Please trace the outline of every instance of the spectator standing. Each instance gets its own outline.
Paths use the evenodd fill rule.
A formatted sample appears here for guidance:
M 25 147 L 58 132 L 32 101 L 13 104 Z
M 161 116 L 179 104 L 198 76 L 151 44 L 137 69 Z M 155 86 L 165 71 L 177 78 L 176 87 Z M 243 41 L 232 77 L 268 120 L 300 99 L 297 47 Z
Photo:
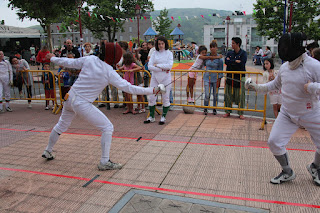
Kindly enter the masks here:
M 4 112 L 3 105 L 3 92 L 4 94 L 6 104 L 5 108 L 7 112 L 12 112 L 12 110 L 9 105 L 11 96 L 10 93 L 10 86 L 13 86 L 13 73 L 12 68 L 9 62 L 10 61 L 5 60 L 3 51 L 0 51 L 0 113 Z
M 93 53 L 91 43 L 88 43 L 88 42 L 84 44 L 85 52 L 84 50 L 83 56 L 88 56 L 93 55 Z
M 63 51 L 62 49 L 61 56 L 62 57 L 67 57 L 67 54 L 71 52 L 72 53 L 73 53 L 75 58 L 79 58 L 80 56 L 80 54 L 77 48 L 73 46 L 73 44 L 71 40 L 69 39 L 67 40 L 66 41 L 66 47 Z
M 50 63 L 50 62 L 46 57 L 46 55 L 50 53 L 47 46 L 45 45 L 44 45 L 41 50 L 40 52 L 39 50 L 37 57 L 36 56 L 36 61 L 41 64 L 42 64 L 42 68 L 43 68 L 43 64 L 46 63 Z
M 243 108 L 245 104 L 245 90 L 244 86 L 245 80 L 245 74 L 235 74 L 233 75 L 228 73 L 227 76 L 225 88 L 225 106 L 232 108 L 232 103 L 240 105 L 240 108 Z M 225 60 L 225 64 L 227 65 L 226 71 L 246 71 L 245 67 L 247 59 L 247 52 L 240 48 L 242 41 L 239 37 L 232 37 L 232 50 L 228 52 Z M 222 117 L 229 117 L 232 110 L 225 110 L 226 114 Z M 238 111 L 239 118 L 244 120 L 243 111 Z
M 263 83 L 265 84 L 275 79 L 278 73 L 278 71 L 274 70 L 274 63 L 272 59 L 270 58 L 271 59 L 266 59 L 264 64 L 262 68 L 266 71 L 263 74 Z M 275 117 L 276 119 L 277 117 L 281 107 L 282 99 L 281 95 L 281 91 L 280 89 L 278 90 L 269 91 L 269 95 L 270 103 L 271 104 L 273 105 L 273 109 Z
M 131 52 L 128 52 L 123 55 L 123 66 L 118 69 L 121 70 L 126 70 L 126 72 L 124 74 L 124 79 L 126 80 L 133 85 L 134 85 L 134 80 L 135 72 L 140 71 L 141 69 L 141 67 L 134 63 L 134 58 Z M 127 114 L 129 113 L 136 114 L 136 113 L 133 108 L 133 104 L 131 103 L 129 103 L 127 104 L 128 108 L 123 114 Z M 132 95 L 128 93 L 125 93 L 125 97 L 126 101 L 128 101 L 132 102 Z
M 147 42 L 143 42 L 141 46 L 141 50 L 139 52 L 140 56 L 140 60 L 143 66 L 144 66 L 148 59 L 149 49 L 148 51 L 148 46 Z
M 211 94 L 211 90 L 212 90 L 213 98 L 213 106 L 217 106 L 218 102 L 218 94 L 217 90 L 218 90 L 220 86 L 221 78 L 223 77 L 223 73 L 215 73 L 206 72 L 203 76 L 205 92 L 205 96 L 204 105 L 208 107 L 210 99 Z M 213 42 L 210 45 L 210 54 L 209 56 L 213 57 L 217 57 L 213 59 L 209 59 L 205 61 L 206 69 L 207 71 L 214 70 L 223 70 L 223 64 L 222 55 L 217 54 L 218 48 L 217 43 Z M 216 115 L 217 113 L 216 109 L 213 109 L 213 114 Z M 207 109 L 204 109 L 205 116 L 207 113 Z
M 42 82 L 44 85 L 45 92 L 45 96 L 47 99 L 51 98 L 55 98 L 54 91 L 54 79 L 52 74 L 48 72 L 43 72 L 42 77 Z M 44 63 L 44 70 L 50 70 L 50 63 Z M 46 100 L 46 105 L 45 110 L 49 110 L 50 108 L 49 104 L 49 100 Z M 54 102 L 52 99 L 52 109 L 54 105 Z
M 12 66 L 13 73 L 15 74 L 16 78 L 16 86 L 18 87 L 19 93 L 21 99 L 24 97 L 22 93 L 22 89 L 23 83 L 26 87 L 27 93 L 27 98 L 32 98 L 32 91 L 33 81 L 32 74 L 29 72 L 25 72 L 29 70 L 30 70 L 29 64 L 28 64 L 26 60 L 22 59 L 19 59 L 15 56 L 11 56 L 10 58 L 10 62 Z M 28 108 L 32 108 L 31 101 L 32 100 L 28 100 Z

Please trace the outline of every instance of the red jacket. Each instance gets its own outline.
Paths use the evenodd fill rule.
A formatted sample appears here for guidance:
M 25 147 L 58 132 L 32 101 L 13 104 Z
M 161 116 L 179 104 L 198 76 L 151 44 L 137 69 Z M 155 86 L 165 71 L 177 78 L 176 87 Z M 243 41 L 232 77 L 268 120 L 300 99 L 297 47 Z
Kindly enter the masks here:
M 46 52 L 40 51 L 39 50 L 37 57 L 36 56 L 36 61 L 40 63 L 50 63 L 50 60 L 46 59 L 46 55 L 50 53 L 49 51 L 44 51 Z

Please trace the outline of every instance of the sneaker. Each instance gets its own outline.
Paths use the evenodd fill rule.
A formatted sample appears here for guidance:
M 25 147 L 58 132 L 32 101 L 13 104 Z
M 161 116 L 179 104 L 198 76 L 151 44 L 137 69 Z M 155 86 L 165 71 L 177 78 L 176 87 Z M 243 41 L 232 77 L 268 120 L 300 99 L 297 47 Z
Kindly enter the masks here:
M 190 97 L 187 99 L 188 103 L 192 102 L 191 101 L 191 98 Z
M 145 109 L 141 109 L 140 108 L 139 113 L 145 113 L 147 111 Z
M 159 125 L 164 125 L 166 120 L 166 118 L 162 116 L 159 122 Z
M 6 107 L 6 111 L 11 112 L 12 112 L 12 109 L 10 107 Z
M 204 114 L 207 115 L 208 111 L 207 109 L 204 109 Z
M 49 110 L 49 107 L 47 106 L 46 105 L 45 110 Z
M 216 109 L 213 109 L 213 115 L 217 115 L 217 113 Z
M 227 113 L 223 115 L 223 119 L 224 118 L 230 117 L 230 113 Z
M 292 174 L 285 173 L 283 170 L 279 175 L 271 179 L 270 182 L 273 184 L 281 184 L 281 183 L 289 181 L 294 180 L 296 176 L 294 172 L 292 170 Z
M 174 105 L 170 105 L 169 110 L 169 111 L 173 111 L 174 107 Z
M 313 180 L 317 186 L 320 186 L 320 168 L 318 169 L 316 169 L 313 163 L 309 165 L 307 165 L 307 169 L 309 173 L 310 173 L 313 179 Z
M 51 153 L 53 152 L 50 152 L 46 150 L 45 150 L 42 155 L 42 157 L 47 159 L 48 160 L 52 160 L 56 157 Z
M 4 113 L 4 110 L 2 109 L 0 109 L 0 113 Z
M 102 164 L 101 161 L 98 165 L 98 169 L 101 171 L 110 170 L 121 169 L 122 167 L 123 166 L 119 163 L 113 163 L 113 162 L 109 160 L 106 164 Z
M 192 98 L 191 97 L 190 102 L 194 103 L 194 99 Z
M 114 107 L 115 108 L 119 108 L 119 104 L 115 104 Z
M 98 106 L 99 108 L 107 106 L 104 104 L 98 104 Z
M 32 105 L 30 104 L 28 104 L 28 108 L 31 109 L 32 107 Z
M 144 122 L 145 124 L 150 123 L 151 123 L 155 122 L 155 118 L 152 118 L 150 115 L 145 122 L 144 120 Z

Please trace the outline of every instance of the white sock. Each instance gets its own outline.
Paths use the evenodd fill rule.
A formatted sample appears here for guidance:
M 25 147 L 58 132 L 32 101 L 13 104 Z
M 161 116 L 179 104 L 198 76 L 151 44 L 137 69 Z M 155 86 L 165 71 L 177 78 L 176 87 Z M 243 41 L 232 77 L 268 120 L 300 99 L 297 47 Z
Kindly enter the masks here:
M 6 108 L 10 107 L 9 106 L 9 102 L 6 102 Z
M 109 160 L 109 156 L 111 144 L 112 138 L 112 133 L 110 132 L 103 132 L 101 138 L 101 149 L 102 153 L 100 162 L 102 163 L 100 164 L 106 164 Z
M 53 129 L 51 132 L 49 139 L 49 142 L 46 148 L 47 151 L 52 152 L 53 146 L 55 145 L 59 138 L 60 134 L 58 133 Z
M 0 110 L 4 109 L 3 108 L 3 105 L 1 101 L 0 106 Z

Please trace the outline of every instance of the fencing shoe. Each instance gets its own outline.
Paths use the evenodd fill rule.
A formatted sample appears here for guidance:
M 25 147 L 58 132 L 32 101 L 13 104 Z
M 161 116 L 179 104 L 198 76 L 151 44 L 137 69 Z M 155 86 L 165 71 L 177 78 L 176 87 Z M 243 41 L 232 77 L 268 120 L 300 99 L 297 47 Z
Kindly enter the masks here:
M 56 157 L 51 153 L 53 152 L 50 152 L 46 150 L 45 150 L 42 155 L 42 157 L 47 159 L 48 160 L 52 160 Z
M 119 163 L 115 163 L 110 160 L 105 164 L 102 164 L 101 161 L 98 165 L 98 168 L 100 171 L 111 170 L 121 169 L 122 167 L 123 166 Z
M 164 125 L 166 120 L 166 118 L 162 116 L 159 122 L 159 125 Z
M 295 179 L 296 176 L 294 172 L 293 171 L 292 169 L 291 174 L 286 173 L 283 171 L 277 176 L 271 179 L 270 182 L 273 184 L 280 184 L 284 182 L 290 181 Z
M 155 118 L 152 118 L 150 115 L 145 122 L 144 120 L 144 122 L 145 124 L 150 123 L 151 123 L 155 122 Z
M 313 163 L 308 165 L 307 164 L 307 169 L 308 171 L 311 175 L 313 179 L 313 180 L 317 186 L 320 186 L 320 169 L 316 169 L 316 168 Z

